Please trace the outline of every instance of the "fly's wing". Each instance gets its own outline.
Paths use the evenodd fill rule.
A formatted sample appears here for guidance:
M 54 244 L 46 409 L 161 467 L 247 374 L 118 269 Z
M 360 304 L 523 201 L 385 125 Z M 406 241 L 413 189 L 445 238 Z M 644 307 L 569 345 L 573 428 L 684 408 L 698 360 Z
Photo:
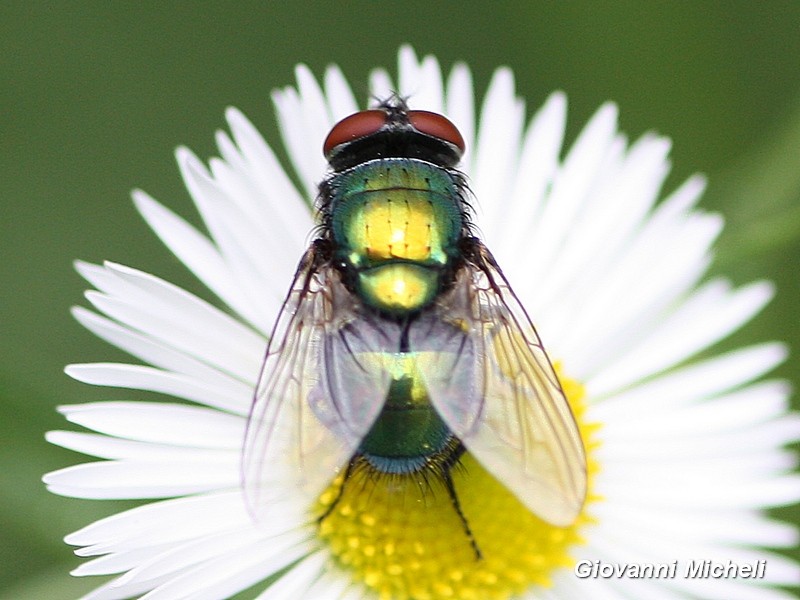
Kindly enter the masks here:
M 273 502 L 280 499 L 287 486 L 304 493 L 312 503 L 349 461 L 376 418 L 386 397 L 389 379 L 379 362 L 371 359 L 382 339 L 380 328 L 359 327 L 359 306 L 342 284 L 337 271 L 326 265 L 321 266 L 313 246 L 300 263 L 292 286 L 274 327 L 252 405 L 246 431 L 242 461 L 242 472 L 246 501 L 251 512 L 257 517 L 263 516 Z
M 438 359 L 427 364 L 423 372 L 431 401 L 456 436 L 472 454 L 528 508 L 538 516 L 556 526 L 568 526 L 578 516 L 585 498 L 587 482 L 585 454 L 578 428 L 557 377 L 533 325 L 486 248 L 475 239 L 473 254 L 451 290 L 437 305 L 435 321 L 451 323 L 452 327 Z M 413 336 L 424 346 L 423 336 Z M 451 332 L 461 330 L 460 336 Z

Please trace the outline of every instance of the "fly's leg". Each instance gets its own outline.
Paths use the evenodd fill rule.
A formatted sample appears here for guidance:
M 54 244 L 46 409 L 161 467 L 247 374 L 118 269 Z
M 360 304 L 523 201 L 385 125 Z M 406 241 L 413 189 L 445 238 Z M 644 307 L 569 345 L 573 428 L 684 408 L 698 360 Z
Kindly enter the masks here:
M 462 511 L 456 492 L 449 469 L 442 473 L 444 482 L 453 507 L 461 522 L 465 533 L 475 554 L 476 560 L 482 560 L 482 554 L 470 528 L 467 520 Z
M 331 514 L 338 504 L 343 496 L 344 488 L 352 474 L 358 457 L 356 456 L 351 459 L 345 470 L 342 483 L 339 488 L 336 497 L 333 501 L 327 508 L 321 516 L 317 518 L 317 524 L 319 525 Z
M 452 478 L 452 469 L 457 466 L 461 457 L 465 451 L 463 444 L 458 439 L 452 438 L 455 443 L 449 456 L 441 463 L 438 466 L 439 475 L 444 483 L 453 507 L 461 522 L 465 533 L 475 554 L 476 560 L 480 560 L 483 558 L 479 547 L 466 518 L 461 508 Z

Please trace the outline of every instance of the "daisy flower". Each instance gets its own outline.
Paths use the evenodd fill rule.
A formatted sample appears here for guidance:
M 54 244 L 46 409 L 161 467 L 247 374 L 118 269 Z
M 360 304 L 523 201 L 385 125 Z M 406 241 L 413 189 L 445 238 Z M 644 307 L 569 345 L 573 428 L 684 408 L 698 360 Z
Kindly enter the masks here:
M 85 561 L 72 574 L 115 576 L 86 597 L 92 599 L 224 599 L 242 592 L 261 599 L 547 599 L 788 598 L 780 588 L 800 583 L 798 564 L 767 549 L 797 545 L 797 528 L 770 518 L 764 510 L 800 500 L 795 455 L 784 447 L 800 437 L 800 419 L 788 412 L 788 384 L 761 378 L 787 357 L 782 343 L 765 343 L 714 356 L 703 352 L 750 320 L 774 295 L 768 281 L 734 288 L 725 279 L 705 277 L 723 219 L 695 208 L 705 181 L 696 175 L 658 201 L 668 169 L 669 140 L 649 133 L 631 144 L 617 129 L 617 107 L 603 104 L 568 149 L 562 150 L 566 116 L 565 94 L 554 92 L 528 122 L 509 68 L 496 70 L 480 108 L 476 111 L 470 70 L 459 63 L 444 79 L 436 59 L 401 48 L 397 80 L 381 69 L 371 73 L 371 98 L 387 98 L 394 90 L 414 108 L 445 114 L 461 130 L 467 150 L 460 165 L 474 194 L 474 222 L 537 328 L 559 375 L 586 450 L 589 491 L 575 522 L 559 527 L 539 519 L 467 452 L 452 479 L 480 555 L 469 542 L 450 498 L 432 483 L 406 485 L 403 479 L 354 474 L 346 489 L 333 471 L 330 486 L 315 497 L 301 491 L 289 460 L 271 463 L 263 519 L 248 510 L 240 475 L 243 438 L 267 340 L 315 224 L 313 202 L 327 167 L 320 148 L 333 124 L 361 109 L 338 67 L 328 68 L 321 83 L 302 65 L 296 69 L 297 85 L 273 93 L 283 142 L 294 172 L 287 174 L 270 146 L 237 109 L 226 112 L 231 133 L 217 133 L 220 156 L 205 164 L 184 147 L 176 151 L 179 168 L 209 233 L 201 232 L 142 191 L 133 192 L 134 204 L 158 237 L 217 297 L 213 304 L 150 274 L 118 264 L 76 264 L 93 289 L 85 295 L 95 310 L 77 307 L 73 314 L 88 330 L 136 357 L 136 364 L 99 363 L 68 366 L 67 374 L 85 383 L 170 394 L 174 401 L 97 402 L 60 408 L 67 420 L 90 431 L 50 431 L 48 441 L 100 459 L 47 474 L 44 481 L 53 493 L 82 498 L 143 499 L 148 503 L 89 525 L 65 538 Z M 756 566 L 759 577 L 706 577 L 684 573 L 691 561 Z M 612 575 L 610 567 L 677 564 L 673 577 Z

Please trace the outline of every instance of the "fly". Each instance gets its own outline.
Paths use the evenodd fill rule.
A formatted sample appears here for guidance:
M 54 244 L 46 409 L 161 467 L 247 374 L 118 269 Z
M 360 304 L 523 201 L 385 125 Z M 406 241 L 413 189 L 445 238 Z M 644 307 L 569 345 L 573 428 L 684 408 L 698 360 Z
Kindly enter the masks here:
M 375 477 L 409 478 L 421 485 L 433 477 L 443 483 L 478 559 L 481 553 L 458 501 L 451 474 L 463 453 L 468 451 L 538 517 L 558 527 L 572 524 L 584 504 L 587 482 L 585 453 L 578 428 L 556 374 L 533 325 L 489 250 L 474 233 L 465 176 L 456 168 L 466 148 L 457 127 L 441 114 L 409 109 L 403 100 L 394 96 L 375 108 L 356 113 L 335 124 L 322 147 L 331 169 L 319 187 L 317 235 L 301 260 L 271 336 L 248 423 L 243 461 L 245 491 L 251 510 L 260 516 L 267 496 L 277 493 L 272 483 L 276 468 L 289 469 L 312 502 L 341 474 L 340 496 L 355 469 L 367 469 Z

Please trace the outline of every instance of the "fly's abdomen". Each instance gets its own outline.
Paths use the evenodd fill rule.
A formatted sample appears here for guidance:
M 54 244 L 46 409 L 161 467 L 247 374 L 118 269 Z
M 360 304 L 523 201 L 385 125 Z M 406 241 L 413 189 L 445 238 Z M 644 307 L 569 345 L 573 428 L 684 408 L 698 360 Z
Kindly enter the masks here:
M 399 353 L 394 355 L 384 355 L 382 362 L 387 366 L 392 378 L 385 403 L 377 419 L 361 443 L 360 452 L 378 471 L 392 473 L 406 473 L 419 470 L 429 461 L 433 460 L 447 450 L 452 434 L 430 402 L 417 366 L 417 361 L 424 358 L 418 353 Z
M 332 186 L 331 224 L 338 257 L 347 265 L 354 290 L 366 303 L 384 312 L 403 313 L 419 310 L 431 302 L 440 290 L 442 274 L 456 253 L 456 246 L 462 227 L 460 197 L 453 179 L 446 170 L 415 158 L 371 160 L 337 176 Z

